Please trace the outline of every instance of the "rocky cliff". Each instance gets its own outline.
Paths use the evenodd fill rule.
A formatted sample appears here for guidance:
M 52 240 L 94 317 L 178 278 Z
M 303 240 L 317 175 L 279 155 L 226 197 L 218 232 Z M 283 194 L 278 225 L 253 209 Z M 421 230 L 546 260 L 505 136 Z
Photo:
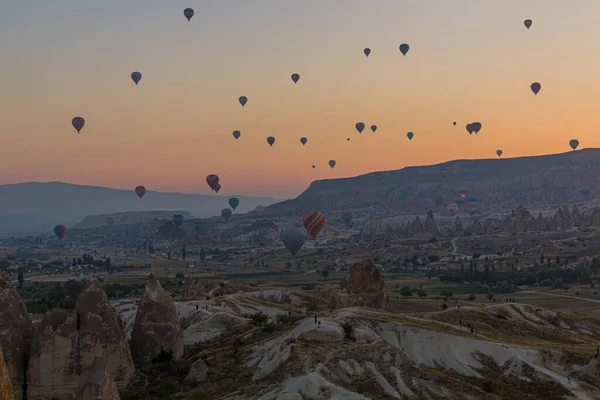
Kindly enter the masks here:
M 150 274 L 146 282 L 145 288 L 140 300 L 131 337 L 131 351 L 136 364 L 142 365 L 151 361 L 162 351 L 172 352 L 174 359 L 179 359 L 184 353 L 183 334 L 174 302 L 170 296 L 163 289 L 159 281 Z
M 7 370 L 2 350 L 0 347 L 0 399 L 11 399 L 15 398 L 14 392 L 13 392 L 11 380 L 8 374 L 8 370 Z
M 3 349 L 6 366 L 15 394 L 15 399 L 19 400 L 23 398 L 23 387 L 25 380 L 25 370 L 26 362 L 29 352 L 30 341 L 33 328 L 31 320 L 24 303 L 16 290 L 12 285 L 8 276 L 4 274 L 0 273 L 0 347 Z
M 105 360 L 99 357 L 94 360 L 91 366 L 88 374 L 82 377 L 78 391 L 73 397 L 74 400 L 87 400 L 91 399 L 114 400 L 119 400 L 120 398 L 117 385 L 114 380 L 112 374 L 107 370 Z
M 373 264 L 371 260 L 367 260 L 356 264 L 352 268 L 350 278 L 342 281 L 339 288 L 331 291 L 330 296 L 331 307 L 335 308 L 356 307 L 354 306 L 375 308 L 382 309 L 386 309 L 390 308 L 390 302 L 387 289 L 378 268 Z

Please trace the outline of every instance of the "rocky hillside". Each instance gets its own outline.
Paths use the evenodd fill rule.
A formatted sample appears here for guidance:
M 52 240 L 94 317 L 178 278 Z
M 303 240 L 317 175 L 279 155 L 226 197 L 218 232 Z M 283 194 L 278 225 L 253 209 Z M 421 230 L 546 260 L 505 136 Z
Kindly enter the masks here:
M 300 213 L 315 210 L 326 213 L 352 209 L 356 214 L 424 212 L 431 208 L 435 211 L 445 210 L 448 203 L 456 202 L 461 209 L 466 206 L 459 193 L 459 187 L 469 188 L 466 197 L 478 197 L 478 210 L 515 207 L 519 205 L 534 206 L 556 206 L 582 200 L 581 188 L 588 185 L 592 190 L 588 198 L 597 197 L 600 180 L 600 149 L 586 149 L 562 154 L 500 159 L 458 160 L 430 166 L 409 167 L 395 171 L 377 172 L 351 178 L 314 181 L 308 189 L 295 199 L 275 204 L 267 208 L 270 214 L 282 213 L 287 207 L 293 207 Z
M 112 221 L 112 227 L 137 224 L 154 220 L 168 220 L 170 221 L 175 214 L 182 214 L 185 220 L 191 220 L 196 218 L 186 211 L 148 211 L 138 212 L 133 211 L 128 212 L 100 215 L 87 216 L 80 222 L 71 229 L 89 229 L 109 226 L 109 221 Z

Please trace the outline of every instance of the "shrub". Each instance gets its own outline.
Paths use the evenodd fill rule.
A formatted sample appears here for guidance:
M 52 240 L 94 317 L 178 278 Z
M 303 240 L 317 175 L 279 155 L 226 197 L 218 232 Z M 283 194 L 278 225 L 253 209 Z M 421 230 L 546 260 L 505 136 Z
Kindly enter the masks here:
M 269 334 L 275 332 L 276 328 L 275 324 L 271 322 L 267 322 L 261 325 L 261 331 Z
M 401 288 L 400 294 L 404 297 L 411 297 L 413 293 L 413 291 L 407 286 L 405 286 Z
M 448 307 L 447 303 L 445 302 L 444 301 L 441 305 L 441 309 L 444 310 L 446 310 Z
M 419 297 L 427 297 L 427 293 L 426 291 L 421 289 L 417 293 Z
M 251 320 L 253 325 L 261 326 L 262 325 L 267 323 L 269 319 L 268 315 L 263 312 L 257 312 L 259 313 L 250 314 L 246 314 L 245 317 Z
M 467 299 L 470 301 L 474 301 L 476 300 L 476 296 L 474 294 L 470 294 Z
M 446 297 L 450 298 L 453 297 L 453 292 L 444 290 L 440 293 L 441 297 Z

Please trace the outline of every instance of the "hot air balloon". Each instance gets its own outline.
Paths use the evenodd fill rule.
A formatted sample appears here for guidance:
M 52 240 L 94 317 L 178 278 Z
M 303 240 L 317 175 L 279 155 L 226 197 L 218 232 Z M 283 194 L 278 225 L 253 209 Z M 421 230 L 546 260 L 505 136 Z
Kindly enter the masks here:
M 407 135 L 408 139 L 411 140 L 412 140 L 413 136 L 414 138 L 414 133 L 412 132 L 408 132 Z
M 319 212 L 309 212 L 303 216 L 303 224 L 305 228 L 314 240 L 316 238 L 323 227 L 325 222 L 324 216 Z
M 375 133 L 377 129 L 377 126 L 375 125 L 371 125 L 371 129 L 373 133 Z
M 234 131 L 233 132 L 233 136 L 236 140 L 239 139 L 240 135 L 241 137 L 241 132 L 237 130 L 236 130 Z
M 467 124 L 466 127 L 466 129 L 470 135 L 471 135 L 473 131 L 473 127 L 472 124 Z
M 186 8 L 184 11 L 184 16 L 187 18 L 188 22 L 190 21 L 194 14 L 194 10 L 190 8 Z
M 271 136 L 267 138 L 267 142 L 271 147 L 274 144 L 275 140 L 275 138 Z
M 541 89 L 541 84 L 537 82 L 533 82 L 530 87 L 532 91 L 536 96 L 538 93 Z
M 591 190 L 590 186 L 586 186 L 588 185 L 581 187 L 580 191 L 582 195 L 586 197 L 590 195 L 591 191 Z
M 85 120 L 81 117 L 76 117 L 72 119 L 72 123 L 73 127 L 77 130 L 78 134 L 82 130 L 85 124 Z
M 240 202 L 238 198 L 230 198 L 228 202 L 231 208 L 234 210 L 236 209 Z
M 474 131 L 477 135 L 478 133 L 482 127 L 482 124 L 479 122 L 473 122 L 472 125 L 473 133 Z
M 301 145 L 305 145 L 307 142 L 307 138 L 303 137 L 300 139 L 300 142 L 303 144 Z
M 114 217 L 110 216 L 109 215 L 106 219 L 107 224 L 110 226 L 112 226 L 113 225 L 115 221 Z
M 264 213 L 265 211 L 265 207 L 260 205 L 258 205 L 257 207 L 256 205 L 255 211 L 258 213 Z
M 232 215 L 232 210 L 228 208 L 224 208 L 221 212 L 222 217 L 226 220 L 224 221 L 228 221 Z
M 573 139 L 569 141 L 569 144 L 574 151 L 578 146 L 579 144 L 579 141 L 576 139 Z
M 336 161 L 334 160 L 330 160 L 329 162 L 329 166 L 333 169 L 335 166 L 336 165 Z
M 295 214 L 295 209 L 293 208 L 288 208 L 285 210 L 285 214 L 288 218 L 292 218 Z
M 453 122 L 453 125 L 456 126 L 457 122 Z
M 469 192 L 468 188 L 464 186 L 459 188 L 460 197 L 463 199 L 466 197 Z
M 239 97 L 239 102 L 242 106 L 243 107 L 245 106 L 248 100 L 246 96 L 243 96 Z
M 143 197 L 146 191 L 146 188 L 143 186 L 138 186 L 135 188 L 135 192 L 140 199 Z
M 532 20 L 528 19 L 527 18 L 524 22 L 525 27 L 529 30 L 529 28 L 530 28 L 532 24 Z
M 183 223 L 184 219 L 183 215 L 179 214 L 174 214 L 172 218 L 173 223 L 177 226 L 179 226 Z
M 347 141 L 350 141 L 350 138 L 347 138 Z
M 365 48 L 363 51 L 366 56 L 368 57 L 370 55 L 371 51 L 371 49 L 369 48 Z
M 312 165 L 312 168 L 315 169 L 317 167 L 314 165 Z
M 356 123 L 355 127 L 357 131 L 358 131 L 360 135 L 361 134 L 365 127 L 365 124 L 361 122 L 357 122 L 359 123 Z
M 447 206 L 447 210 L 450 214 L 454 215 L 458 210 L 459 207 L 458 206 L 456 203 L 449 203 Z
M 64 236 L 66 232 L 66 228 L 62 225 L 56 225 L 53 230 L 55 235 L 60 239 L 62 239 Z
M 299 229 L 295 228 L 288 228 L 281 233 L 280 238 L 281 241 L 292 256 L 295 256 L 299 250 L 303 247 L 305 240 L 305 236 Z
M 496 152 L 497 156 L 500 157 L 503 153 L 504 152 L 500 149 L 499 148 Z
M 218 183 L 219 185 L 219 178 L 218 176 L 214 174 L 211 174 L 207 176 L 206 181 L 209 186 L 213 191 Z
M 136 71 L 131 73 L 131 78 L 135 83 L 137 85 L 141 79 L 142 78 L 142 74 L 141 73 Z
M 296 73 L 295 73 L 291 75 L 291 78 L 294 83 L 297 84 L 298 80 L 299 82 L 300 76 L 300 75 Z
M 353 217 L 352 213 L 346 211 L 342 213 L 341 218 L 342 221 L 347 228 L 350 227 L 350 224 L 353 218 Z
M 409 50 L 409 45 L 407 44 L 401 44 L 399 47 L 401 53 L 405 56 Z
M 217 194 L 221 188 L 221 186 L 222 185 L 219 184 L 215 185 L 215 186 L 214 190 Z

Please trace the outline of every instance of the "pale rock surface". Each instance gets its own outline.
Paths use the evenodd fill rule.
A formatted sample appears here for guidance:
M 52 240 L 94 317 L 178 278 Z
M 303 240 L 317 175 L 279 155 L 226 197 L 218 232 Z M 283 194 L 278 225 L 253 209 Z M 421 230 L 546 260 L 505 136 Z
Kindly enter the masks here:
M 198 382 L 202 382 L 206 380 L 208 375 L 208 369 L 206 365 L 202 359 L 198 359 L 192 366 L 189 371 L 186 377 L 186 380 L 194 380 Z
M 112 400 L 119 400 L 120 398 L 117 385 L 114 380 L 113 377 L 106 368 L 106 365 L 103 358 L 96 358 L 89 369 L 88 374 L 82 377 L 78 391 L 73 397 L 74 400 L 89 400 L 93 399 Z
M 205 313 L 200 310 L 194 311 L 190 314 L 194 318 L 193 313 L 195 313 L 196 318 L 203 318 L 198 322 L 190 324 L 183 333 L 183 344 L 188 345 L 204 342 L 218 337 L 230 329 L 240 326 L 248 325 L 251 321 L 248 319 L 240 317 L 224 312 L 217 312 L 207 317 Z
M 338 289 L 334 289 L 330 292 L 331 304 L 333 308 L 360 307 L 366 307 L 382 309 L 390 309 L 390 301 L 388 291 L 382 278 L 379 270 L 370 259 L 362 262 L 355 264 L 352 268 L 349 280 L 342 280 Z
M 0 399 L 14 399 L 14 394 L 10 377 L 9 377 L 8 373 L 4 359 L 3 353 L 0 347 Z

